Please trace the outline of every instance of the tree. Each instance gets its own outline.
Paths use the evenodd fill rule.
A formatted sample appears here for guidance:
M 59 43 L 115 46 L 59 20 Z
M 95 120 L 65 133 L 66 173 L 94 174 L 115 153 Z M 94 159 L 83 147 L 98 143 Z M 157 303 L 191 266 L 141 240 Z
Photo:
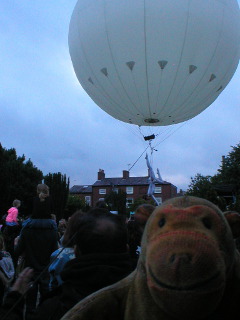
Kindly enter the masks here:
M 0 208 L 0 212 L 2 215 L 6 213 L 7 209 L 11 206 L 14 199 L 18 199 L 21 200 L 22 204 L 19 211 L 25 215 L 29 215 L 29 201 L 36 193 L 36 187 L 38 183 L 40 183 L 43 177 L 43 173 L 36 167 L 35 167 L 30 159 L 26 161 L 24 155 L 20 156 L 17 156 L 16 149 L 12 148 L 8 150 L 2 147 L 0 143 L 0 191 L 1 197 Z
M 206 199 L 212 202 L 218 206 L 223 210 L 226 210 L 226 203 L 224 198 L 219 196 L 216 190 L 215 185 L 213 182 L 214 177 L 210 176 L 204 176 L 198 173 L 195 177 L 191 177 L 191 182 L 188 189 L 186 193 L 187 195 L 194 196 Z
M 240 143 L 235 146 L 231 146 L 232 149 L 227 156 L 222 156 L 222 161 L 218 170 L 217 174 L 213 176 L 205 176 L 198 174 L 192 179 L 186 194 L 195 196 L 202 197 L 211 201 L 219 206 L 223 210 L 233 210 L 240 211 Z
M 232 150 L 228 154 L 227 156 L 223 156 L 221 164 L 217 174 L 213 178 L 213 182 L 217 189 L 218 188 L 220 193 L 225 191 L 225 197 L 227 194 L 226 203 L 226 210 L 234 210 L 240 212 L 240 143 L 235 146 L 231 146 Z
M 143 204 L 150 204 L 154 206 L 157 204 L 150 198 L 149 200 L 146 200 L 142 198 L 137 198 L 139 199 L 134 200 L 134 203 L 130 205 L 128 209 L 129 209 L 129 212 L 134 212 L 137 208 L 139 206 Z
M 219 169 L 218 168 L 218 173 L 214 178 L 214 182 L 220 184 L 234 185 L 235 187 L 236 194 L 240 194 L 240 145 L 239 143 L 236 147 L 231 146 L 232 150 L 233 151 L 230 151 L 228 155 L 223 157 L 222 162 Z
M 54 212 L 56 215 L 58 221 L 59 219 L 63 218 L 68 198 L 69 190 L 69 177 L 67 180 L 66 175 L 62 175 L 59 171 L 58 173 L 50 173 L 44 177 L 44 183 L 48 185 L 50 189 L 50 194 L 53 200 L 54 206 Z
M 118 192 L 111 191 L 107 196 L 106 194 L 105 200 L 106 202 L 113 211 L 118 211 L 119 214 L 126 214 L 126 192 L 122 191 L 123 190 L 118 190 Z
M 70 216 L 75 212 L 78 210 L 81 210 L 85 212 L 90 208 L 88 204 L 82 199 L 77 196 L 73 195 L 69 195 L 68 198 L 66 208 L 65 218 L 69 217 Z
M 212 185 L 212 177 L 210 176 L 204 176 L 199 173 L 198 173 L 194 176 L 196 177 L 191 177 L 191 182 L 188 188 L 187 193 L 189 195 L 200 197 L 204 197 L 205 199 L 210 197 L 211 198 L 215 196 L 214 191 Z
M 191 182 L 186 193 L 187 195 L 194 196 L 206 199 L 216 204 L 220 203 L 219 202 L 218 196 L 216 190 L 215 192 L 214 186 L 212 182 L 212 176 L 204 176 L 198 173 L 194 176 L 196 177 L 191 177 Z

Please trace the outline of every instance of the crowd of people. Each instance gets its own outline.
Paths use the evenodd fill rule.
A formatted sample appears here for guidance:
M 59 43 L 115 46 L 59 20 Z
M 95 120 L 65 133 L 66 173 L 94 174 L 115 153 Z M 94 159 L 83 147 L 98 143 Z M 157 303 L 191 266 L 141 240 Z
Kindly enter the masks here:
M 98 203 L 96 207 L 85 213 L 77 211 L 67 221 L 63 219 L 57 222 L 53 212 L 53 205 L 48 186 L 40 183 L 37 187 L 37 195 L 32 200 L 32 207 L 31 214 L 20 225 L 18 217 L 18 209 L 22 203 L 18 200 L 14 200 L 12 207 L 8 210 L 0 236 L 0 297 L 1 301 L 0 318 L 14 320 L 60 319 L 70 309 L 81 300 L 92 293 L 107 286 L 114 284 L 127 276 L 136 268 L 141 248 L 141 237 L 147 221 L 155 207 L 147 204 L 140 205 L 135 212 L 134 219 L 127 220 L 120 215 L 112 214 L 104 203 Z

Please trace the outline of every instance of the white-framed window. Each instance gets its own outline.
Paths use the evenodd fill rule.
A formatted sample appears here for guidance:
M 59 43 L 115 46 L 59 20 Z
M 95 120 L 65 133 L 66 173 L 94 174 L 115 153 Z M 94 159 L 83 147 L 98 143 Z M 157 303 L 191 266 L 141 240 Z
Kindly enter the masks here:
M 160 186 L 161 187 L 157 186 L 159 187 L 155 187 L 155 189 L 154 193 L 162 193 L 162 187 Z
M 85 202 L 89 205 L 91 205 L 91 196 L 85 196 Z
M 127 188 L 126 186 L 126 193 L 129 194 L 133 194 L 133 187 L 132 186 L 128 186 Z
M 105 201 L 105 199 L 103 198 L 99 198 L 98 201 Z
M 127 209 L 132 203 L 133 205 L 134 199 L 132 198 L 127 198 L 126 201 L 126 205 Z
M 99 189 L 99 194 L 106 194 L 106 189 Z
M 159 205 L 162 204 L 162 197 L 156 197 L 154 198 L 158 201 Z

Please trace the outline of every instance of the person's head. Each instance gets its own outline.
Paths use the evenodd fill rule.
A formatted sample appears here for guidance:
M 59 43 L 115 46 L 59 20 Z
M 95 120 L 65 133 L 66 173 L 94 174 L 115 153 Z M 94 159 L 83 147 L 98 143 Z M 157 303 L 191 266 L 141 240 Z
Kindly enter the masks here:
M 89 210 L 87 214 L 90 215 L 94 216 L 105 215 L 109 214 L 109 210 L 107 208 L 101 207 L 96 207 L 94 208 L 90 210 Z
M 99 200 L 98 202 L 97 200 L 95 207 L 98 208 L 104 209 L 108 209 L 107 203 L 103 200 Z
M 144 227 L 146 224 L 148 219 L 154 210 L 155 208 L 156 207 L 150 204 L 143 204 L 139 206 L 138 206 L 135 212 L 134 217 L 135 221 L 141 226 Z
M 59 223 L 60 224 L 61 223 L 65 230 L 63 234 L 64 234 L 62 242 L 62 245 L 65 247 L 73 247 L 75 242 L 75 238 L 74 236 L 78 231 L 79 227 L 81 224 L 81 220 L 84 214 L 81 210 L 78 210 L 72 215 L 67 224 L 66 223 L 65 219 L 60 220 Z
M 223 213 L 230 226 L 234 239 L 239 238 L 240 236 L 240 214 L 238 212 L 234 211 L 227 211 Z
M 82 217 L 80 225 L 76 237 L 75 250 L 76 256 L 81 255 L 103 253 L 123 253 L 127 251 L 127 229 L 121 218 L 116 215 L 110 213 L 103 215 L 92 215 L 87 214 Z
M 13 204 L 13 207 L 19 208 L 21 204 L 21 201 L 16 199 L 14 200 L 12 206 Z
M 51 214 L 51 219 L 55 221 L 56 223 L 56 215 L 55 214 Z
M 37 187 L 37 193 L 40 199 L 40 201 L 44 201 L 46 197 L 47 198 L 49 195 L 49 187 L 45 184 L 38 184 Z

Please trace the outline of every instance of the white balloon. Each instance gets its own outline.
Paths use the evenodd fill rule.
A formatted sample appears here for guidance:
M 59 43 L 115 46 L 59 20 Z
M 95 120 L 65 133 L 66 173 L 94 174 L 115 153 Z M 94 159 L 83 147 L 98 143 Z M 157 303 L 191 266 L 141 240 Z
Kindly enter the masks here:
M 192 118 L 204 110 L 214 101 L 227 85 L 231 79 L 238 65 L 240 54 L 240 11 L 236 0 L 79 0 L 76 5 L 71 19 L 69 33 L 69 49 L 74 69 L 80 83 L 95 103 L 112 116 L 117 119 L 142 126 L 151 125 L 168 125 L 178 123 Z

